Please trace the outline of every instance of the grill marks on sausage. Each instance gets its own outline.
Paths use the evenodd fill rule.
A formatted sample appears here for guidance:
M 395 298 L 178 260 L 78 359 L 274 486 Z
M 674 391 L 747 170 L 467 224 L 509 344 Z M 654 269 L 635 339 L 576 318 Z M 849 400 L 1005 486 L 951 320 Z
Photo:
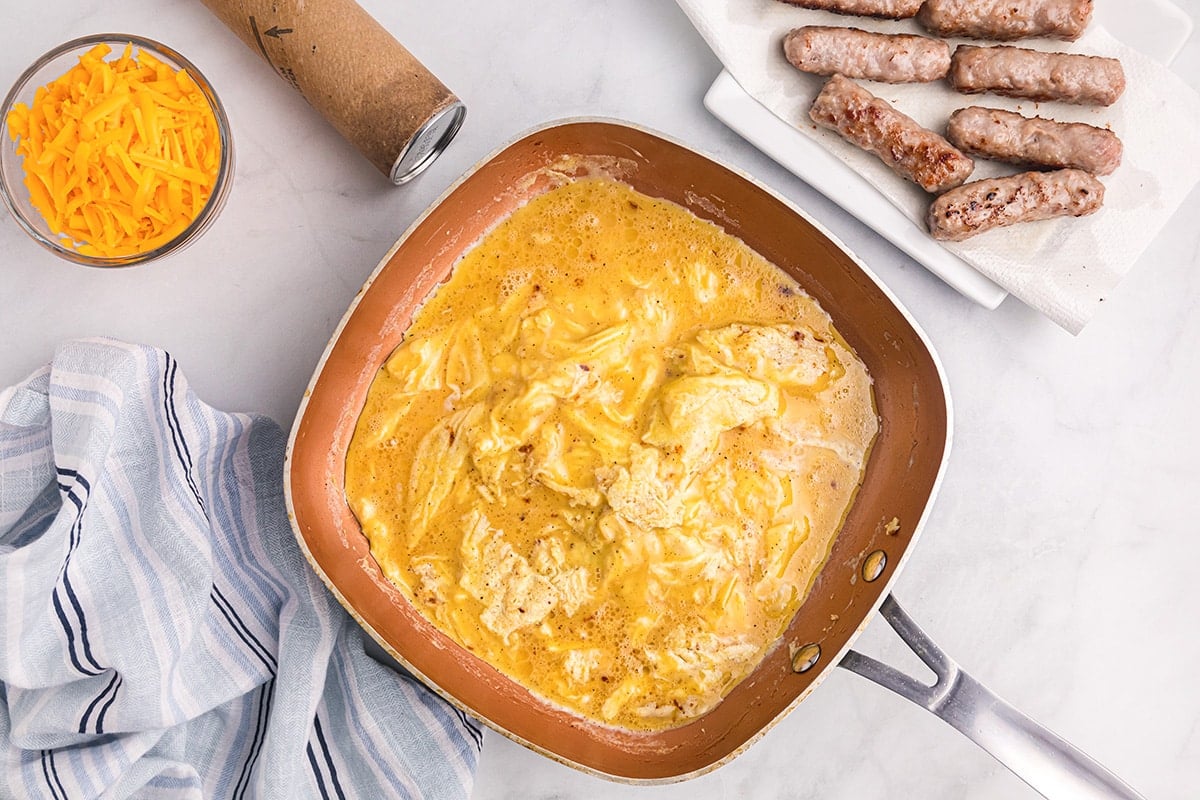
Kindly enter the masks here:
M 857 146 L 876 155 L 897 174 L 919 185 L 928 192 L 936 193 L 961 184 L 970 176 L 975 164 L 939 134 L 924 128 L 912 119 L 844 76 L 834 74 L 817 96 L 810 110 L 810 116 L 817 124 L 830 129 Z
M 1081 170 L 1065 169 L 1051 172 L 1028 172 L 1016 175 L 973 182 L 947 192 L 934 201 L 927 216 L 927 222 L 931 235 L 936 239 L 946 241 L 962 241 L 985 231 L 1021 223 L 1067 216 L 1084 216 L 1095 212 L 1103 205 L 1104 187 L 1093 175 Z
M 784 39 L 785 56 L 791 64 L 802 71 L 822 75 L 840 74 L 846 77 L 894 83 L 923 82 L 938 80 L 947 74 L 950 64 L 950 47 L 944 41 L 913 35 L 893 35 L 874 33 L 851 27 L 817 26 L 804 26 L 791 31 Z

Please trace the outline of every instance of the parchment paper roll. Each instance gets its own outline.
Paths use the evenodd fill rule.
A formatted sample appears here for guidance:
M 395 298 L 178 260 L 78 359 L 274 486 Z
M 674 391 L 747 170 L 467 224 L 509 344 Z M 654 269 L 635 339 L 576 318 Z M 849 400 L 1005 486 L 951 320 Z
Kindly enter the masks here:
M 431 163 L 454 137 L 465 115 L 465 105 L 369 14 L 352 0 L 202 0 L 245 44 L 258 53 L 320 113 L 352 145 L 397 185 L 410 179 Z

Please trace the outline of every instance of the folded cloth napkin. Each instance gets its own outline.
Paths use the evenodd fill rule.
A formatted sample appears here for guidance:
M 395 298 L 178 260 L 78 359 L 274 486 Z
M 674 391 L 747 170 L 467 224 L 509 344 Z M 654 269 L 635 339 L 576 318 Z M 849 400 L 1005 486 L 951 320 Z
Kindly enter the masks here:
M 218 412 L 196 399 L 173 358 L 163 351 L 106 340 L 81 340 L 62 345 L 51 364 L 0 395 L 0 752 L 4 760 L 0 796 L 58 799 L 99 797 L 198 798 L 464 798 L 469 794 L 481 740 L 480 727 L 412 680 L 387 669 L 364 654 L 364 634 L 308 568 L 289 529 L 282 492 L 283 434 L 268 418 Z
M 950 114 L 959 107 L 978 105 L 1113 129 L 1125 143 L 1123 165 L 1105 179 L 1105 207 L 1090 217 L 1037 222 L 988 233 L 960 243 L 946 242 L 944 247 L 1073 334 L 1080 331 L 1169 220 L 1200 179 L 1200 160 L 1190 156 L 1200 150 L 1200 96 L 1169 69 L 1123 44 L 1094 23 L 1078 42 L 1026 40 L 1014 44 L 1027 48 L 1071 52 L 1120 58 L 1127 77 L 1127 90 L 1113 107 L 1099 108 L 1009 99 L 990 94 L 967 96 L 955 92 L 945 80 L 927 84 L 895 85 L 863 82 L 868 89 L 927 127 L 943 133 Z M 826 79 L 797 71 L 784 57 L 782 42 L 789 29 L 805 25 L 851 26 L 879 32 L 929 35 L 913 21 L 879 21 L 803 9 L 775 0 L 676 0 L 720 60 L 745 91 L 803 135 L 814 138 L 873 185 L 923 231 L 931 198 L 915 185 L 896 176 L 882 162 L 811 122 L 807 111 Z M 1015 168 L 978 158 L 972 180 L 1019 171 Z

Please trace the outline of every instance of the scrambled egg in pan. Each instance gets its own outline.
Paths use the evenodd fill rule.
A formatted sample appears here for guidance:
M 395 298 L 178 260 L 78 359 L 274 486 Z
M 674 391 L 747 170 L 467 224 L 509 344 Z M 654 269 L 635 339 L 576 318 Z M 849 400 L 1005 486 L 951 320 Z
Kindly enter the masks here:
M 373 382 L 345 464 L 347 497 L 382 569 L 426 616 L 461 645 L 544 698 L 604 724 L 646 730 L 678 726 L 710 710 L 779 640 L 826 558 L 860 481 L 878 424 L 868 372 L 818 305 L 794 281 L 741 242 L 675 204 L 649 197 L 615 181 L 592 178 L 568 183 L 531 200 L 484 237 L 417 313 L 405 338 Z

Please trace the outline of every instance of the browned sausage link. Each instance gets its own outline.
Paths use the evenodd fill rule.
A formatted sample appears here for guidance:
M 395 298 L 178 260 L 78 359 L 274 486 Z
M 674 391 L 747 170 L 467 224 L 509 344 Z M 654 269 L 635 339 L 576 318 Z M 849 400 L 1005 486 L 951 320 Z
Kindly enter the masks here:
M 1021 165 L 1057 168 L 1076 168 L 1098 175 L 1110 175 L 1121 163 L 1123 148 L 1121 141 L 1112 131 L 1081 123 L 1063 123 L 1038 117 L 1030 118 L 1014 112 L 973 106 L 956 111 L 951 115 L 947 128 L 947 138 L 957 147 L 965 152 Z
M 1082 216 L 1095 212 L 1103 205 L 1104 187 L 1093 175 L 1080 170 L 1069 169 L 1050 172 L 1028 172 L 1015 175 L 972 182 L 941 195 L 931 204 L 927 221 L 932 236 L 938 240 L 961 241 L 988 230 L 1020 223 L 1064 216 Z
M 962 184 L 973 171 L 975 163 L 938 134 L 925 128 L 844 76 L 833 75 L 814 101 L 809 115 L 815 122 L 834 131 L 852 143 L 876 155 L 897 174 L 916 183 L 928 192 L 935 193 Z
M 869 32 L 854 28 L 807 26 L 792 30 L 784 39 L 784 51 L 789 62 L 802 71 L 822 75 L 842 74 L 847 77 L 894 83 L 935 81 L 947 75 L 950 63 L 950 48 L 944 41 L 913 35 L 889 35 Z
M 964 93 L 992 92 L 1003 96 L 1025 98 L 1039 101 L 1058 100 L 1077 104 L 1112 105 L 1125 89 L 1125 77 L 1120 63 L 1117 59 L 1059 53 L 1049 53 L 1008 46 L 984 47 L 961 45 L 955 51 L 951 61 L 950 80 L 955 89 Z
M 864 16 L 891 19 L 903 19 L 915 16 L 922 4 L 922 0 L 781 0 L 786 3 L 809 9 L 822 10 L 845 15 Z
M 938 35 L 1006 41 L 1032 37 L 1046 37 L 1073 41 L 1079 38 L 1090 21 L 1093 5 L 1092 0 L 927 0 L 917 15 L 917 21 L 930 31 Z

